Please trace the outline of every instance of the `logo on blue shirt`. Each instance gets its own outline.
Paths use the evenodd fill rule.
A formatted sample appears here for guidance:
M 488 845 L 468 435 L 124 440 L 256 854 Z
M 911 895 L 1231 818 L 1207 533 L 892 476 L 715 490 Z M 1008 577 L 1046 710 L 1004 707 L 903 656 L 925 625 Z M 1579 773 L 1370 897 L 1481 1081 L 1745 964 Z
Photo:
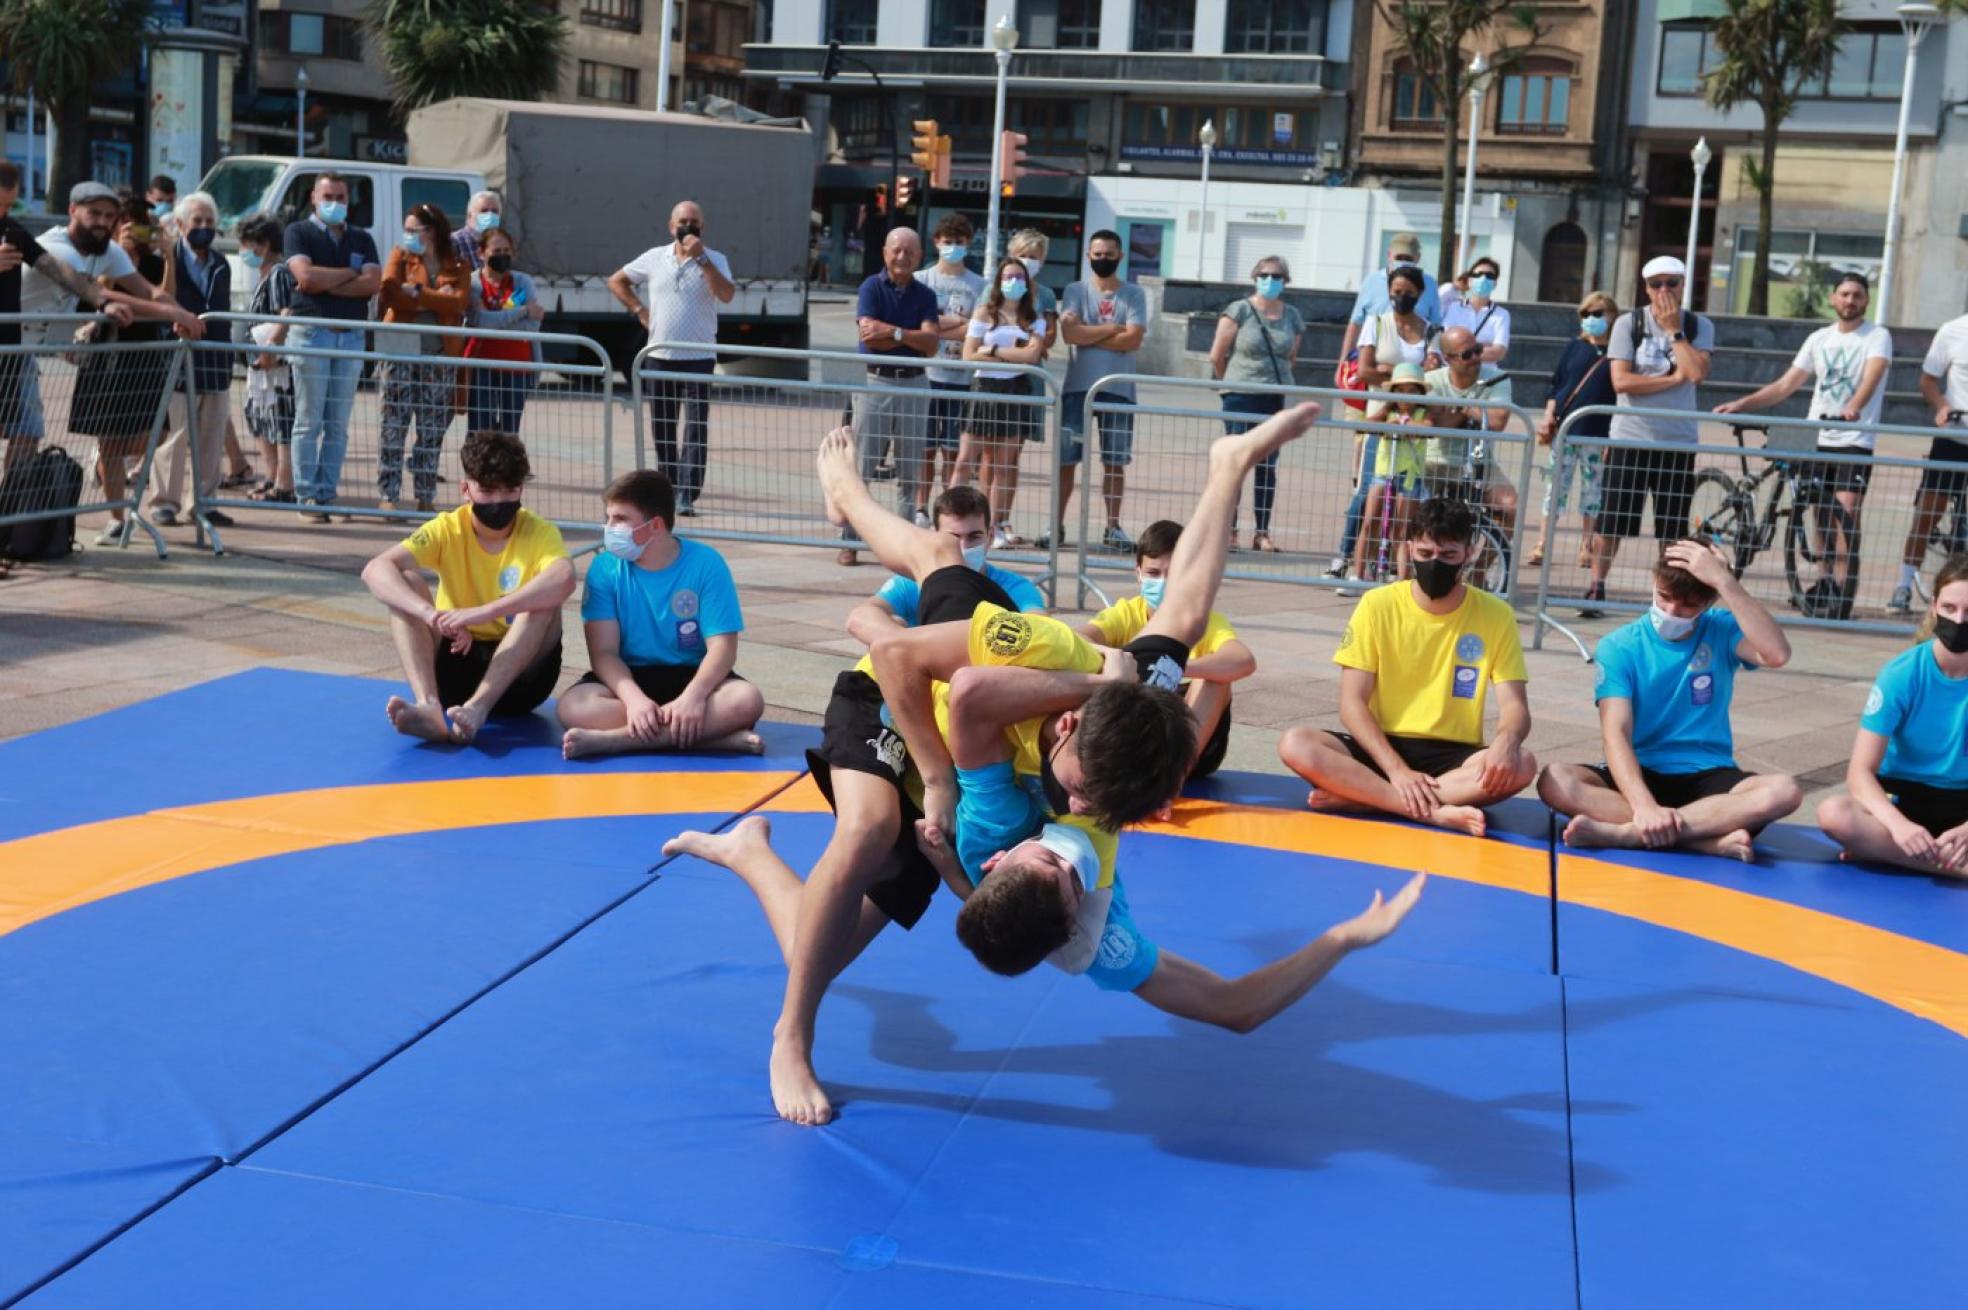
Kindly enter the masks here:
M 1881 687 L 1876 682 L 1870 689 L 1864 706 L 1863 715 L 1868 717 L 1877 714 L 1884 706 L 1884 694 Z
M 1690 670 L 1697 673 L 1706 672 L 1713 664 L 1713 652 L 1709 644 L 1705 641 L 1697 644 L 1690 657 L 1689 664 Z
M 672 612 L 678 619 L 692 619 L 698 616 L 700 605 L 698 594 L 692 589 L 678 589 L 672 596 L 670 606 Z
M 1714 676 L 1709 673 L 1702 673 L 1693 677 L 1690 682 L 1691 703 L 1698 706 L 1710 704 L 1714 696 Z
M 1479 670 L 1474 667 L 1459 665 L 1454 668 L 1452 691 L 1454 698 L 1475 699 L 1477 692 Z
M 694 619 L 680 619 L 676 626 L 676 645 L 680 651 L 690 652 L 701 651 L 704 647 L 704 640 L 699 622 Z

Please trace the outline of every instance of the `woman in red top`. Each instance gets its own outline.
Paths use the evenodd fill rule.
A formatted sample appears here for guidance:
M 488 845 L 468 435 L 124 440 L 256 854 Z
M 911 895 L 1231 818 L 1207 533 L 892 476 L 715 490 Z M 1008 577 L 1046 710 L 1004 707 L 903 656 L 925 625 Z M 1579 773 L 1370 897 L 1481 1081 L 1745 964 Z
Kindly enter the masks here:
M 410 362 L 405 357 L 385 366 L 378 471 L 379 509 L 397 509 L 401 492 L 404 437 L 414 421 L 417 433 L 409 460 L 418 511 L 434 511 L 438 461 L 443 439 L 452 417 L 456 375 L 453 369 L 436 362 Z M 423 204 L 412 208 L 404 218 L 403 235 L 386 262 L 379 293 L 384 322 L 454 328 L 463 325 L 469 303 L 471 271 L 449 244 L 449 219 L 435 205 Z M 459 356 L 463 343 L 459 337 L 432 333 L 398 333 L 385 352 L 403 357 Z
M 522 331 L 530 330 L 545 317 L 545 307 L 538 301 L 529 275 L 512 269 L 516 248 L 512 235 L 500 227 L 478 233 L 481 266 L 472 279 L 468 327 Z M 486 365 L 471 370 L 468 400 L 468 425 L 470 432 L 494 430 L 517 434 L 526 400 L 535 379 L 531 368 L 502 368 Z M 536 359 L 537 347 L 531 342 L 477 337 L 468 340 L 465 352 L 467 359 L 529 364 Z

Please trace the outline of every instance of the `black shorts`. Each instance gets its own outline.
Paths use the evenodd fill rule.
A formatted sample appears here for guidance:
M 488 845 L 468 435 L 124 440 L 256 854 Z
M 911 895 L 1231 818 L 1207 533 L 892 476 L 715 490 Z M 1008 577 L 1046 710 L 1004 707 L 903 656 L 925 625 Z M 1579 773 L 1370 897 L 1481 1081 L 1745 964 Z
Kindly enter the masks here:
M 633 665 L 628 667 L 636 686 L 648 697 L 660 705 L 667 705 L 683 693 L 697 674 L 699 665 Z M 575 685 L 602 685 L 602 681 L 594 672 L 588 672 Z M 735 671 L 728 674 L 725 681 L 745 681 Z
M 1641 449 L 1614 445 L 1606 450 L 1601 473 L 1602 505 L 1596 528 L 1601 534 L 1622 540 L 1639 536 L 1640 516 L 1650 494 L 1652 498 L 1653 535 L 1658 542 L 1669 543 L 1686 538 L 1690 530 L 1690 508 L 1694 483 L 1694 450 Z
M 918 619 L 921 626 L 959 621 L 968 623 L 979 604 L 987 602 L 1016 613 L 1018 607 L 999 584 L 984 574 L 958 563 L 939 569 L 921 582 L 918 601 Z
M 895 788 L 901 813 L 897 836 L 866 896 L 892 921 L 910 930 L 927 910 L 941 877 L 917 846 L 914 825 L 923 813 L 907 791 L 908 757 L 906 745 L 900 734 L 882 722 L 883 700 L 879 686 L 869 674 L 850 669 L 838 675 L 826 709 L 820 747 L 806 751 L 807 766 L 830 807 L 837 810 L 832 775 L 835 770 L 847 770 L 881 778 Z
M 970 383 L 951 383 L 939 382 L 932 379 L 930 383 L 931 398 L 929 404 L 925 443 L 925 451 L 943 450 L 953 452 L 960 448 L 960 438 L 969 404 Z
M 1830 492 L 1854 492 L 1863 497 L 1869 482 L 1870 466 L 1865 464 L 1808 461 L 1799 464 L 1797 471 L 1801 479 L 1816 479 Z M 1870 454 L 1863 447 L 1828 445 L 1821 442 L 1817 448 L 1820 453 L 1847 454 Z
M 1145 635 L 1137 638 L 1121 648 L 1135 659 L 1138 679 L 1141 683 L 1172 693 L 1179 692 L 1190 653 L 1189 649 L 1173 638 L 1160 635 Z
M 1486 748 L 1484 744 L 1469 744 L 1417 737 L 1389 735 L 1389 743 L 1407 767 L 1431 777 L 1439 777 L 1459 767 Z M 1350 734 L 1334 731 L 1333 736 L 1341 742 L 1353 758 L 1382 777 L 1387 777 L 1378 763 Z
M 1756 775 L 1733 767 L 1718 767 L 1685 774 L 1665 773 L 1642 767 L 1642 780 L 1657 803 L 1667 808 L 1678 809 L 1700 799 L 1729 793 L 1743 781 Z M 1618 790 L 1610 769 L 1603 765 L 1586 766 L 1610 788 Z
M 1968 821 L 1968 789 L 1945 788 L 1903 779 L 1881 776 L 1878 780 L 1901 813 L 1936 837 Z
M 1210 737 L 1203 747 L 1189 776 L 1193 779 L 1208 777 L 1219 770 L 1226 756 L 1231 724 L 1232 698 L 1226 695 L 1223 711 Z
M 469 652 L 462 655 L 454 654 L 449 644 L 440 644 L 436 652 L 435 673 L 441 705 L 448 708 L 462 705 L 478 690 L 499 643 L 475 638 Z M 530 713 L 553 695 L 561 672 L 561 647 L 557 640 L 550 643 L 529 667 L 523 670 L 490 711 L 493 716 L 516 716 Z
M 1032 378 L 1021 375 L 1010 378 L 978 377 L 976 385 L 977 398 L 970 405 L 967 430 L 977 439 L 994 442 L 1037 441 L 1043 437 L 1043 408 L 1028 401 L 1034 395 Z
M 1960 471 L 1930 468 L 1923 471 L 1918 490 L 1922 493 L 1930 492 L 1950 496 L 1960 495 L 1968 486 L 1968 468 Z M 1927 458 L 1961 464 L 1968 464 L 1968 444 L 1952 438 L 1940 437 L 1932 442 Z

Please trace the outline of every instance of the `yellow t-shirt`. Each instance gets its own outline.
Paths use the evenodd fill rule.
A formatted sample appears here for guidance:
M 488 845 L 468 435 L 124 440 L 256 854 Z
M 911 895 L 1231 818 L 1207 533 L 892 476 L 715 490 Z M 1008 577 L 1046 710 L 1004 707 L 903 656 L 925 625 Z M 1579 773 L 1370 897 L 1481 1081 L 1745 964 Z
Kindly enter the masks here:
M 1397 437 L 1382 433 L 1377 443 L 1374 473 L 1375 477 L 1419 481 L 1424 473 L 1427 441 L 1425 437 Z M 1425 423 L 1425 420 L 1393 414 L 1383 410 L 1379 416 L 1369 415 L 1391 424 Z
M 1411 582 L 1399 581 L 1376 588 L 1360 599 L 1333 658 L 1337 664 L 1374 673 L 1378 679 L 1368 708 L 1387 735 L 1427 738 L 1474 745 L 1483 742 L 1484 703 L 1491 682 L 1527 682 L 1527 673 L 1514 614 L 1507 602 L 1471 586 L 1466 588 L 1462 603 L 1448 615 L 1432 615 L 1420 607 Z
M 550 562 L 569 556 L 556 525 L 522 507 L 511 531 L 497 555 L 484 549 L 476 538 L 469 504 L 431 519 L 402 543 L 421 567 L 437 572 L 439 584 L 435 603 L 439 609 L 464 609 L 489 604 L 531 582 Z M 469 629 L 475 638 L 492 641 L 502 639 L 510 624 L 501 618 Z
M 1097 674 L 1103 666 L 1099 652 L 1066 624 L 1049 616 L 1009 611 L 988 603 L 980 603 L 973 613 L 968 637 L 970 663 L 979 666 L 1010 666 Z M 1041 772 L 1040 732 L 1045 717 L 1037 717 L 1008 726 L 1003 733 L 1013 752 L 1014 772 L 1034 777 Z M 939 731 L 947 743 L 949 736 L 948 685 L 937 682 L 934 688 L 934 710 Z
M 1151 612 L 1145 598 L 1137 595 L 1125 599 L 1100 612 L 1090 621 L 1100 633 L 1104 645 L 1117 648 L 1124 646 L 1138 637 L 1148 624 Z M 1212 611 L 1209 615 L 1205 632 L 1190 654 L 1192 659 L 1201 658 L 1215 653 L 1238 636 L 1227 618 L 1219 612 Z

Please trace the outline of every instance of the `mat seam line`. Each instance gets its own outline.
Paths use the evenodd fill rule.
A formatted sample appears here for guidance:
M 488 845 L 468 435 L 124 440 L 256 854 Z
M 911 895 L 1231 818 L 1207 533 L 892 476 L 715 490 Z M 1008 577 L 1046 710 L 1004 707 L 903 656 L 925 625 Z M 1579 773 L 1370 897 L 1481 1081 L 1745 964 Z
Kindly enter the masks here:
M 0 1300 L 0 1310 L 6 1310 L 38 1292 L 77 1267 L 105 1247 L 206 1180 L 216 1175 L 226 1165 L 222 1157 L 215 1155 L 207 1158 L 206 1164 L 194 1175 L 119 1224 L 16 1293 Z
M 1560 1004 L 1560 1029 L 1568 1177 L 1569 1219 L 1574 1280 L 1574 1306 L 1583 1310 L 1583 1277 L 1579 1238 L 1578 1191 L 1574 1109 L 1570 1067 L 1569 1007 L 1567 981 L 1561 973 L 1558 977 Z

